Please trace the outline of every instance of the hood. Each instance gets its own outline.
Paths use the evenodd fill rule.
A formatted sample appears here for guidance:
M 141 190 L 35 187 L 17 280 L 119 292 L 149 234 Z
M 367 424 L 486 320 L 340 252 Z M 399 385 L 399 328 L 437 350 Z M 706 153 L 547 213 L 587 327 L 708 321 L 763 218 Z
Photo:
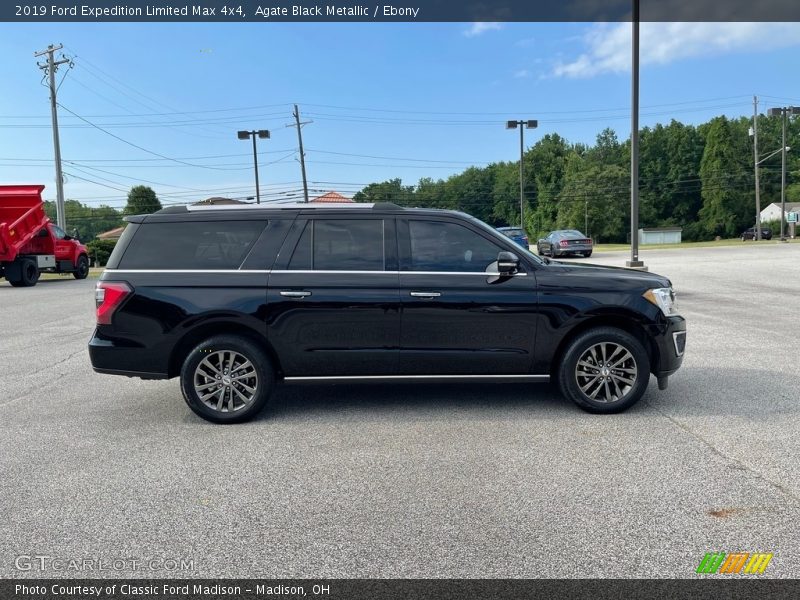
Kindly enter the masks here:
M 665 277 L 651 272 L 619 267 L 582 263 L 578 264 L 552 260 L 546 267 L 550 269 L 556 269 L 577 277 L 596 279 L 607 278 L 617 283 L 626 283 L 632 287 L 639 287 L 643 289 L 665 287 L 671 287 L 671 281 Z

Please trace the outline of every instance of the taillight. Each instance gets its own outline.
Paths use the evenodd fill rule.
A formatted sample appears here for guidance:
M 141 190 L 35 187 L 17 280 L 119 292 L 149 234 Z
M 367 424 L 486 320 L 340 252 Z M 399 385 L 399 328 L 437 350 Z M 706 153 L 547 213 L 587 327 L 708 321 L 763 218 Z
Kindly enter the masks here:
M 559 245 L 562 247 L 567 247 L 568 245 L 568 241 L 564 240 L 563 240 L 559 242 Z
M 127 284 L 122 282 L 101 282 L 97 284 L 95 292 L 97 325 L 110 325 L 114 313 L 124 300 L 132 291 L 131 287 Z

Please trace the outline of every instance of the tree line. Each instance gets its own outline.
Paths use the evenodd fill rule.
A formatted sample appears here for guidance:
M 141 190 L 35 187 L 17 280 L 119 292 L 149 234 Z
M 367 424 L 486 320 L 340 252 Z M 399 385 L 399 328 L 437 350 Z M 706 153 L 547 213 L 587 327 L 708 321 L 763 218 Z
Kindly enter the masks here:
M 65 200 L 65 217 L 68 229 L 67 233 L 72 234 L 77 230 L 78 237 L 85 242 L 93 239 L 99 234 L 120 227 L 124 224 L 123 215 L 152 213 L 163 208 L 155 192 L 148 186 L 139 185 L 132 187 L 128 194 L 125 209 L 119 210 L 107 205 L 91 207 L 77 200 L 71 199 Z M 56 223 L 56 203 L 52 201 L 45 201 L 45 212 L 52 222 Z
M 719 116 L 696 127 L 676 121 L 644 128 L 640 133 L 640 227 L 682 226 L 684 240 L 699 240 L 734 237 L 755 223 L 754 150 L 749 130 L 753 119 Z M 523 153 L 525 228 L 532 237 L 540 237 L 554 229 L 577 228 L 601 242 L 627 242 L 630 225 L 630 140 L 621 143 L 613 129 L 606 129 L 599 134 L 594 145 L 571 143 L 557 134 L 547 134 Z M 369 184 L 353 196 L 356 202 L 393 202 L 399 205 L 463 210 L 495 226 L 520 224 L 519 161 L 493 163 L 483 167 L 471 167 L 446 179 L 423 178 L 415 185 L 404 185 L 400 178 Z M 787 202 L 800 200 L 800 119 L 792 118 L 787 131 L 787 145 L 798 148 L 798 152 L 789 152 L 787 167 Z M 761 208 L 780 200 L 781 177 L 780 152 L 761 166 Z M 759 150 L 762 157 L 781 147 L 781 119 L 763 116 L 759 116 Z

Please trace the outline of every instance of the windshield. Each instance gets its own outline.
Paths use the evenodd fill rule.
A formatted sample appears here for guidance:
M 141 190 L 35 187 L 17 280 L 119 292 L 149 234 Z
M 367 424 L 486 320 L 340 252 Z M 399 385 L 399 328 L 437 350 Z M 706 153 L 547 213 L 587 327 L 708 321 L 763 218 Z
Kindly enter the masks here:
M 512 228 L 514 229 L 503 229 L 502 232 L 503 233 L 508 236 L 523 236 L 525 235 L 522 229 L 516 228 Z

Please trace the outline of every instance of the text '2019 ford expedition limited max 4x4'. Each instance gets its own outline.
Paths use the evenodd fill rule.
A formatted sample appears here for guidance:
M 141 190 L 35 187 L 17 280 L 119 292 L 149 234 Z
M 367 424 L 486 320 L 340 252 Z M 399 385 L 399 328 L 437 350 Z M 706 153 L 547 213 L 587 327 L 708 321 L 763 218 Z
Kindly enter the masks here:
M 97 326 L 88 348 L 95 371 L 151 379 L 179 377 L 186 402 L 200 417 L 217 422 L 241 422 L 259 413 L 278 381 L 421 380 L 556 381 L 563 394 L 585 410 L 598 413 L 620 412 L 642 398 L 652 372 L 662 390 L 681 364 L 685 347 L 686 321 L 678 314 L 670 281 L 658 275 L 627 269 L 563 263 L 536 256 L 479 220 L 459 212 L 404 208 L 388 204 L 264 205 L 171 207 L 151 215 L 131 217 L 96 288 Z

